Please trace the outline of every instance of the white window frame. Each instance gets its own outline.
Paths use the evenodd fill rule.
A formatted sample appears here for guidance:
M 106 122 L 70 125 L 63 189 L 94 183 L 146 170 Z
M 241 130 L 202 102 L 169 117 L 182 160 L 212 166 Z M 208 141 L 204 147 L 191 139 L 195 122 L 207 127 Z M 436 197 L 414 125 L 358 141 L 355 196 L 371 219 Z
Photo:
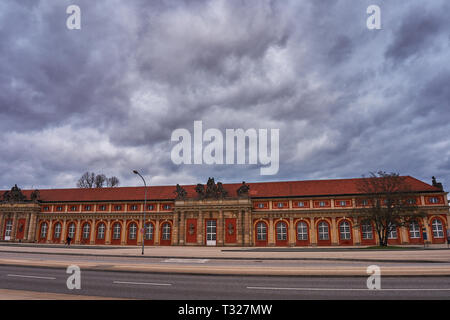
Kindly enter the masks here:
M 318 226 L 319 240 L 329 240 L 329 228 L 328 223 L 324 222 L 326 221 L 321 221 Z
M 113 226 L 113 240 L 120 240 L 121 236 L 121 224 L 119 223 L 115 223 Z
M 82 239 L 86 240 L 90 238 L 90 225 L 89 223 L 85 223 L 83 226 Z
M 47 238 L 48 226 L 49 225 L 45 222 L 44 221 L 41 225 L 40 236 L 41 239 L 43 239 Z
M 69 224 L 68 231 L 68 236 L 73 239 L 75 235 L 76 230 L 76 226 L 73 222 Z
M 436 238 L 444 238 L 443 225 L 441 220 L 437 218 L 434 218 L 432 222 L 432 227 L 433 237 Z
M 301 241 L 305 241 L 308 240 L 308 226 L 306 222 L 302 221 L 300 221 L 297 225 L 297 240 Z
M 409 226 L 410 239 L 420 239 L 421 237 L 420 232 L 421 234 L 421 229 L 419 224 L 417 220 L 412 220 Z
M 163 224 L 162 231 L 162 240 L 163 240 L 167 241 L 172 239 L 170 239 L 171 233 L 171 227 L 170 223 L 166 222 Z
M 267 228 L 266 223 L 265 223 L 261 221 L 257 223 L 257 241 L 266 241 L 267 239 Z
M 351 238 L 351 229 L 350 224 L 348 221 L 344 220 L 345 221 L 341 221 L 339 225 L 340 239 L 343 240 L 350 240 Z
M 60 224 L 59 222 L 55 224 L 53 237 L 55 238 L 53 239 L 59 239 L 61 237 L 61 233 L 62 229 L 61 222 Z
M 280 241 L 286 241 L 287 239 L 287 223 L 283 221 L 281 221 L 277 223 L 276 228 L 277 240 Z
M 97 230 L 97 238 L 98 240 L 102 240 L 106 238 L 105 237 L 106 225 L 104 223 L 100 223 L 97 228 L 98 232 Z
M 365 240 L 373 240 L 373 231 L 372 224 L 369 222 L 367 221 L 362 224 L 362 239 Z
M 145 232 L 145 240 L 153 240 L 154 232 L 154 228 L 153 224 L 149 222 L 150 223 L 146 223 Z

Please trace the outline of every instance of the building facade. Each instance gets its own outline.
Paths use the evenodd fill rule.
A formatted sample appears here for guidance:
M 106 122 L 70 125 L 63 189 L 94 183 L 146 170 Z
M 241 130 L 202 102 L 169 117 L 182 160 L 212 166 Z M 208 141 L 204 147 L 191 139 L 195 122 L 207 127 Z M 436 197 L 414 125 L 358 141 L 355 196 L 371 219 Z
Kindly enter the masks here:
M 64 243 L 69 235 L 75 244 L 106 245 L 141 245 L 144 237 L 145 245 L 216 246 L 332 246 L 377 245 L 379 241 L 373 224 L 363 221 L 355 216 L 355 210 L 367 204 L 367 196 L 359 191 L 358 184 L 361 179 L 353 179 L 227 184 L 215 183 L 211 177 L 206 185 L 188 186 L 156 186 L 147 188 L 148 198 L 144 196 L 144 187 L 133 187 L 86 189 L 21 190 L 16 186 L 9 191 L 0 191 L 0 241 L 46 243 Z M 411 200 L 425 215 L 413 220 L 408 227 L 400 227 L 390 233 L 389 244 L 446 243 L 450 223 L 449 206 L 446 193 L 434 179 L 431 185 L 408 176 L 406 180 L 411 189 Z M 144 229 L 144 202 L 146 206 Z

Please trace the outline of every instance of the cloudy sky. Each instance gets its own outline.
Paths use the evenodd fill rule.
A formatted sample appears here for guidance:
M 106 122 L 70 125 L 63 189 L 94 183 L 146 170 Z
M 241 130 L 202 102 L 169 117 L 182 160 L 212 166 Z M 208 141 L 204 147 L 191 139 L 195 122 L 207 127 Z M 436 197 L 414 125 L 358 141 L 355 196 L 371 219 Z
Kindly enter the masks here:
M 0 6 L 0 188 L 6 189 L 17 183 L 22 188 L 74 188 L 78 179 L 86 170 L 119 177 L 122 186 L 141 185 L 142 181 L 131 172 L 138 168 L 151 185 L 205 183 L 209 176 L 223 182 L 295 180 L 360 177 L 372 171 L 382 170 L 413 176 L 430 183 L 432 174 L 450 190 L 450 19 L 450 2 L 446 0 L 390 0 L 269 1 L 261 0 L 163 1 L 127 0 L 1 0 Z M 176 128 L 185 128 L 192 132 L 195 120 L 202 120 L 204 129 L 280 129 L 280 169 L 276 175 L 260 175 L 260 165 L 174 165 L 170 156 L 172 148 L 171 135 Z M 68 30 L 66 9 L 71 3 L 81 7 L 81 30 Z M 369 30 L 366 25 L 368 5 L 380 5 L 382 30 Z

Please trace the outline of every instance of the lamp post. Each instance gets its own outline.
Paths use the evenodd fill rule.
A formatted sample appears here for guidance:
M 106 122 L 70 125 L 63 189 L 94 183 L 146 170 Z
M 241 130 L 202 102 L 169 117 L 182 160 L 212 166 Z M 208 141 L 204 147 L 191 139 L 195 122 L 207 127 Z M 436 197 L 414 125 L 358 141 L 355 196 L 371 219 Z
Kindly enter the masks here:
M 146 219 L 146 208 L 147 192 L 147 188 L 145 179 L 142 176 L 137 170 L 133 170 L 133 173 L 140 176 L 144 183 L 145 191 L 145 195 L 143 213 L 143 223 L 142 242 L 142 255 L 144 255 L 144 249 L 145 235 L 146 227 L 145 229 Z

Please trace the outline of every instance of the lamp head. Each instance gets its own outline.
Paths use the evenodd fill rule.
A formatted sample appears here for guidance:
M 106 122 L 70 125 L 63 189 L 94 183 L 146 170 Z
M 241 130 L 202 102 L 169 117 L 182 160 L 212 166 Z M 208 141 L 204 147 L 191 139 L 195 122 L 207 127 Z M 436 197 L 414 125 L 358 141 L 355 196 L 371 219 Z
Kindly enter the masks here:
M 133 170 L 134 175 L 135 174 L 138 174 L 138 171 L 137 170 Z

